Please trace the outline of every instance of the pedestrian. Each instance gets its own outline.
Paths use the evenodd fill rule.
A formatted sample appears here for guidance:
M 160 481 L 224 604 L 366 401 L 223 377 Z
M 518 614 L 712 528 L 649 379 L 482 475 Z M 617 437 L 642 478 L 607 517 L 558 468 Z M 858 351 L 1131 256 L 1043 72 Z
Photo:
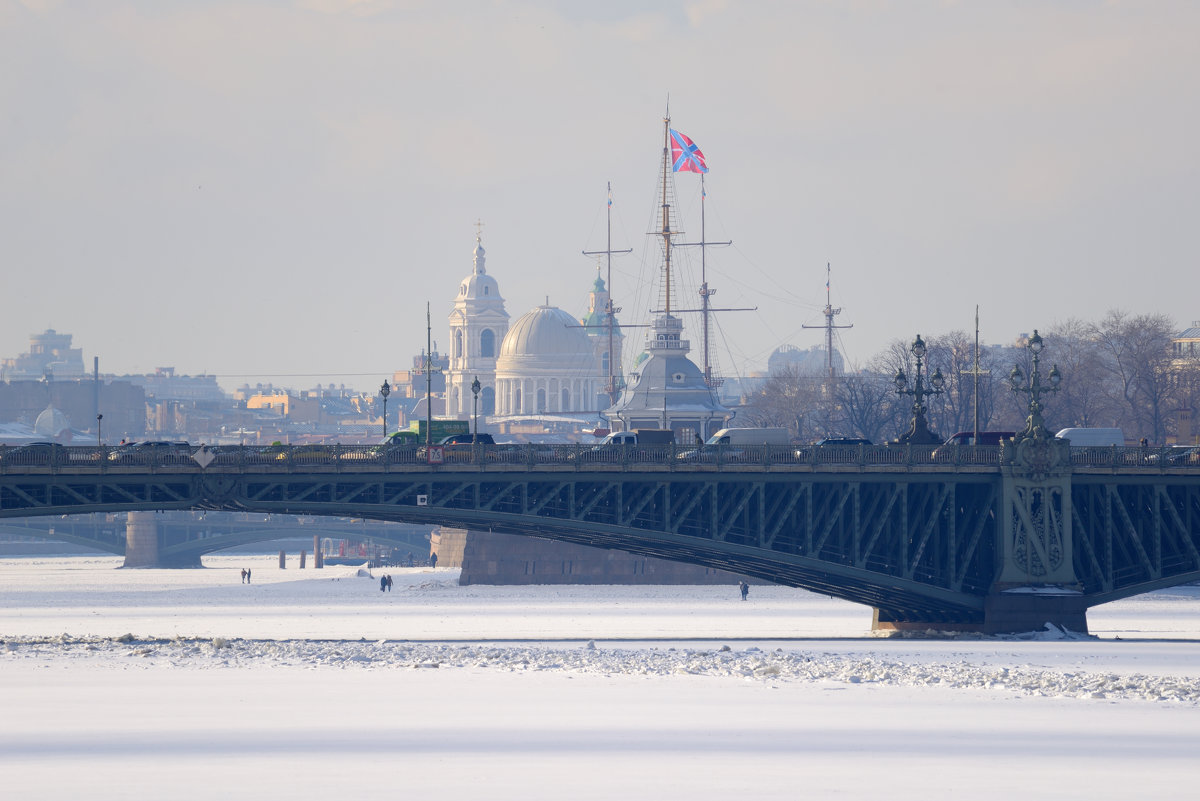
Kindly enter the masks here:
M 247 572 L 245 568 L 241 568 L 241 583 L 245 584 L 247 579 Z
M 430 567 L 435 569 L 438 560 L 438 556 L 436 552 L 430 554 L 429 561 Z
M 246 571 L 246 583 L 249 584 L 251 583 L 251 569 L 247 568 Z
M 385 576 L 381 576 L 380 581 L 380 588 L 381 592 L 386 591 L 387 587 L 387 579 L 386 574 Z
M 739 587 L 742 601 L 746 601 L 747 599 L 749 589 L 748 584 L 744 581 L 739 581 Z
M 393 580 L 389 573 L 387 576 L 386 574 L 387 590 L 389 593 L 392 589 L 393 585 Z

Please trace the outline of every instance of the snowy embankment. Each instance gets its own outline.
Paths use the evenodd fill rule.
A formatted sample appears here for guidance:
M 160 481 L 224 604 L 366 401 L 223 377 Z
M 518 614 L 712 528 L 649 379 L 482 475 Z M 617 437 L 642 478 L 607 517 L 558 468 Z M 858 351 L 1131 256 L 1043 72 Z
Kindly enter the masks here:
M 1200 683 L 1188 677 L 1043 669 L 1033 666 L 976 665 L 965 661 L 923 663 L 898 661 L 879 654 L 845 655 L 752 647 L 736 650 L 726 646 L 699 649 L 602 647 L 592 642 L 576 646 L 422 644 L 388 641 L 359 641 L 180 639 L 95 638 L 62 636 L 51 638 L 10 638 L 4 642 L 0 663 L 16 660 L 91 667 L 144 668 L 233 669 L 251 667 L 283 667 L 393 670 L 418 669 L 485 670 L 509 672 L 551 671 L 608 676 L 666 676 L 679 674 L 769 682 L 829 682 L 906 687 L 935 687 L 1003 692 L 1040 697 L 1153 701 L 1200 705 Z

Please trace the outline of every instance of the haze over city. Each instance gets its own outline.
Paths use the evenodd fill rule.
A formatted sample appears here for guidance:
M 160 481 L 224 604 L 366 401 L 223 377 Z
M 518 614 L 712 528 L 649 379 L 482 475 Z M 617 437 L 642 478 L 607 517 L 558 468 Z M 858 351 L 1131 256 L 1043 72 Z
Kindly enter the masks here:
M 659 245 L 651 238 L 664 109 L 707 156 L 707 236 L 735 243 L 708 256 L 715 305 L 758 308 L 721 317 L 717 361 L 728 374 L 761 368 L 778 345 L 818 346 L 825 295 L 826 263 L 832 264 L 832 296 L 849 365 L 862 365 L 892 340 L 971 328 L 978 303 L 984 341 L 1001 342 L 1069 318 L 1098 319 L 1110 308 L 1167 314 L 1182 328 L 1200 313 L 1179 284 L 1196 252 L 1200 51 L 1194 46 L 1200 7 L 1186 2 L 990 4 L 942 2 L 614 3 L 206 2 L 85 4 L 0 0 L 0 206 L 6 302 L 0 321 L 0 352 L 17 354 L 32 333 L 56 327 L 111 373 L 147 372 L 166 364 L 184 373 L 216 373 L 226 388 L 256 379 L 300 386 L 336 381 L 371 388 L 424 347 L 426 301 L 441 345 L 458 281 L 468 273 L 479 220 L 489 265 L 514 317 L 546 300 L 580 316 L 597 265 L 580 252 L 604 248 L 606 183 L 613 183 L 613 246 L 636 251 L 614 261 L 613 293 L 624 324 L 644 322 L 654 303 Z M 689 241 L 699 237 L 699 176 L 679 174 L 678 211 Z M 695 263 L 675 291 L 694 294 Z

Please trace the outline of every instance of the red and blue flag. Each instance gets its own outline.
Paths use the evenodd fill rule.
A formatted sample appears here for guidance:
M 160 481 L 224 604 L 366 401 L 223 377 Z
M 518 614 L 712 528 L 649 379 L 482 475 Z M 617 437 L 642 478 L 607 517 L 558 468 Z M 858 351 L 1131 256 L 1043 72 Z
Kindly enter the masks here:
M 673 164 L 673 172 L 686 171 L 700 173 L 707 173 L 708 169 L 705 163 L 705 157 L 696 144 L 687 136 L 671 128 L 670 132 L 671 144 L 671 156 Z

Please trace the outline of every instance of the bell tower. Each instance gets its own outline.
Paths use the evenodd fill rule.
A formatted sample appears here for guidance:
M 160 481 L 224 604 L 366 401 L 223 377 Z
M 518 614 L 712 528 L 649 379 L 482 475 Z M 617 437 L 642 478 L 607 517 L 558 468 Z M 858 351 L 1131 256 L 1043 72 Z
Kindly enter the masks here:
M 476 245 L 473 252 L 473 272 L 462 280 L 450 316 L 449 367 L 447 373 L 447 414 L 461 418 L 469 418 L 473 411 L 474 399 L 471 386 L 476 377 L 480 380 L 479 411 L 480 417 L 495 414 L 495 384 L 496 362 L 501 342 L 508 329 L 509 319 L 497 282 L 486 270 L 486 253 L 481 240 L 482 223 L 477 223 Z

